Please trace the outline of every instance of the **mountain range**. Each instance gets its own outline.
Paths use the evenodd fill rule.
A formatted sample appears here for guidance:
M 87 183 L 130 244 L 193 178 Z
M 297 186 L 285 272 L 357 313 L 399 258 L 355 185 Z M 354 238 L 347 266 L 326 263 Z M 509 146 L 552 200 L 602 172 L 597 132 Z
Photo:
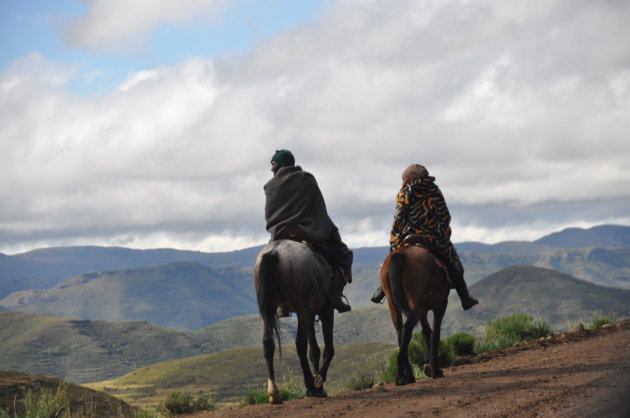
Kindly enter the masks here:
M 141 367 L 173 359 L 179 359 L 242 347 L 259 347 L 262 339 L 262 329 L 258 314 L 234 317 L 196 331 L 179 331 L 153 325 L 143 321 L 97 321 L 72 319 L 3 310 L 0 314 L 0 369 L 9 369 L 29 373 L 40 373 L 79 383 L 115 378 Z M 547 320 L 555 330 L 571 329 L 579 322 L 588 323 L 595 313 L 604 314 L 612 313 L 621 318 L 630 317 L 630 291 L 595 285 L 552 270 L 531 266 L 513 266 L 500 271 L 473 285 L 471 291 L 481 303 L 470 311 L 462 311 L 455 293 L 451 295 L 441 334 L 446 336 L 463 331 L 478 335 L 484 335 L 484 327 L 491 320 L 516 312 L 528 313 L 538 320 Z M 395 345 L 397 340 L 387 307 L 371 305 L 335 317 L 334 340 L 336 344 L 377 342 Z M 295 318 L 281 319 L 281 337 L 284 344 L 292 345 L 297 325 Z
M 200 329 L 231 317 L 257 313 L 252 277 L 252 266 L 260 247 L 226 253 L 206 253 L 165 249 L 157 250 L 138 250 L 96 247 L 67 247 L 37 250 L 13 256 L 0 256 L 0 290 L 18 286 L 27 288 L 2 295 L 0 309 L 81 319 L 116 321 L 127 320 L 143 320 L 155 325 L 182 330 Z M 544 237 L 534 242 L 507 242 L 496 244 L 465 243 L 458 245 L 469 285 L 510 266 L 529 265 L 552 269 L 595 284 L 630 290 L 630 247 L 622 247 L 630 241 L 630 226 L 602 226 L 586 230 L 570 229 Z M 355 309 L 372 305 L 369 299 L 377 285 L 380 264 L 387 253 L 387 247 L 355 249 L 354 280 L 344 291 Z M 30 288 L 35 283 L 55 283 L 47 288 Z M 573 244 L 580 244 L 594 243 L 588 247 L 568 248 Z M 64 279 L 62 275 L 82 271 L 76 276 Z M 162 262 L 168 264 L 150 265 Z M 111 270 L 98 270 L 107 267 Z

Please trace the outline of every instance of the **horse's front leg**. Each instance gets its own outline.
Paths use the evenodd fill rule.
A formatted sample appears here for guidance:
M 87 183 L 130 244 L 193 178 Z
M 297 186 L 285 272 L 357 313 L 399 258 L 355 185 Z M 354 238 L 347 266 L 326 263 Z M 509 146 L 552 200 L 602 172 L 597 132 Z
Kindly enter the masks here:
M 327 371 L 334 355 L 333 333 L 334 323 L 334 310 L 330 308 L 330 311 L 320 315 L 324 340 L 324 348 L 323 363 L 320 371 L 321 383 L 321 387 L 327 378 Z M 316 386 L 317 384 L 317 378 L 316 380 Z M 325 391 L 323 393 L 325 397 Z
M 275 380 L 275 374 L 273 362 L 273 358 L 275 350 L 275 343 L 273 338 L 273 334 L 270 327 L 265 326 L 263 338 L 264 355 L 267 365 L 269 378 L 268 379 L 268 387 L 267 391 L 269 395 L 269 403 L 274 404 L 283 403 L 278 393 L 278 389 Z

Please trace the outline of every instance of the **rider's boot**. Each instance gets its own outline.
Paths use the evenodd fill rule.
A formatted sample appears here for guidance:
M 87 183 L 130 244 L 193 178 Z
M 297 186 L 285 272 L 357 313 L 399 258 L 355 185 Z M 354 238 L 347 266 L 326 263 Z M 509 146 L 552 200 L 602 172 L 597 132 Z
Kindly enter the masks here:
M 332 281 L 332 296 L 331 294 L 333 308 L 337 310 L 340 314 L 351 310 L 351 306 L 347 303 L 343 301 L 344 296 L 343 293 L 343 288 L 345 287 L 346 283 L 350 281 L 348 274 L 339 267 L 334 269 Z
M 385 294 L 382 288 L 383 287 L 378 287 L 374 293 L 371 298 L 371 300 L 373 303 L 380 304 L 383 300 L 385 296 Z
M 479 301 L 471 296 L 468 289 L 465 281 L 462 274 L 451 274 L 450 277 L 452 281 L 458 295 L 461 301 L 462 306 L 463 310 L 468 310 L 479 303 Z

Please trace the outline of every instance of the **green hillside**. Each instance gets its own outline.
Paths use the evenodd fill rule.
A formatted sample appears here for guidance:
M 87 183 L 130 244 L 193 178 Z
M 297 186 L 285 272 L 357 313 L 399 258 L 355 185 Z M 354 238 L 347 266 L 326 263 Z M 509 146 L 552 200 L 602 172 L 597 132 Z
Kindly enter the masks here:
M 226 404 L 239 404 L 248 391 L 266 390 L 267 370 L 261 347 L 228 350 L 181 360 L 176 360 L 158 364 L 136 370 L 117 379 L 86 384 L 85 386 L 116 396 L 134 406 L 143 407 L 159 404 L 171 391 L 181 391 L 195 394 L 201 392 L 209 396 L 215 402 Z M 383 364 L 395 345 L 379 343 L 336 344 L 334 357 L 329 370 L 328 380 L 325 386 L 330 395 L 344 390 L 346 382 L 356 371 L 367 368 L 374 369 Z M 281 359 L 276 349 L 275 370 L 280 384 L 288 378 L 302 382 L 302 374 L 293 343 L 284 345 Z
M 547 320 L 555 330 L 570 328 L 581 320 L 591 318 L 594 312 L 605 313 L 611 312 L 622 318 L 630 318 L 630 291 L 596 285 L 553 270 L 531 266 L 514 266 L 502 270 L 471 286 L 471 293 L 480 300 L 480 304 L 469 311 L 462 311 L 455 294 L 451 294 L 445 320 L 447 329 L 451 330 L 455 328 L 469 333 L 480 334 L 481 328 L 490 321 L 502 316 L 517 312 L 525 312 L 536 318 Z
M 94 319 L 111 321 L 130 320 L 145 320 L 157 325 L 178 329 L 197 329 L 233 316 L 257 313 L 251 272 L 234 269 L 215 270 L 196 263 L 182 262 L 169 265 L 83 274 L 47 290 L 35 290 L 15 292 L 0 301 L 4 308 L 26 312 L 85 319 Z

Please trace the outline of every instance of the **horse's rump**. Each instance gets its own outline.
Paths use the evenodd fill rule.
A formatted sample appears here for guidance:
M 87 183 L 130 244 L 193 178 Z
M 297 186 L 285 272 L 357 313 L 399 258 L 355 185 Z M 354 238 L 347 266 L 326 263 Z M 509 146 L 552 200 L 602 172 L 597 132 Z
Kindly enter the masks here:
M 405 246 L 397 249 L 388 255 L 384 263 L 381 273 L 381 285 L 385 292 L 391 295 L 392 300 L 399 311 L 408 317 L 414 313 L 416 317 L 422 312 L 416 312 L 419 308 L 431 310 L 441 301 L 443 297 L 447 297 L 449 292 L 449 286 L 444 272 L 432 253 L 426 248 L 419 246 Z

